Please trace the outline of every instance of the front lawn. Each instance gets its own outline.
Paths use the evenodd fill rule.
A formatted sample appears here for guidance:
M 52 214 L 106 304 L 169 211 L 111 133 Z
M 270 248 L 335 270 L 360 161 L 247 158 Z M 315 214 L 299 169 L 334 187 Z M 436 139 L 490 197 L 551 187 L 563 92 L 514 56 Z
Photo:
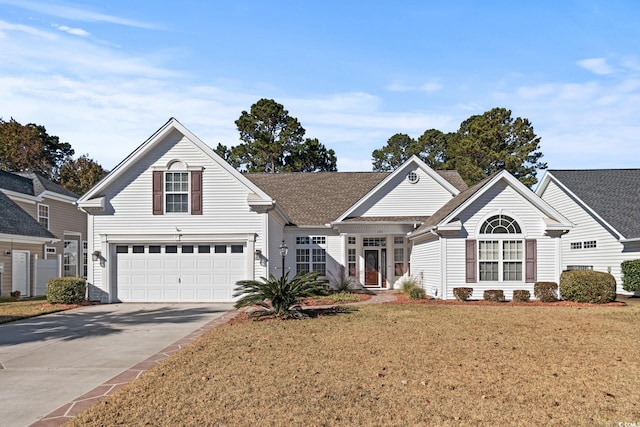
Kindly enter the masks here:
M 640 339 L 640 305 L 609 307 L 441 305 L 383 305 L 358 306 L 354 311 L 304 320 L 240 322 L 223 325 L 74 419 L 71 425 L 274 425 L 412 425 L 617 425 L 621 423 L 639 423 L 640 358 L 637 350 Z
M 50 313 L 67 310 L 78 306 L 79 305 L 56 304 L 50 304 L 43 298 L 38 299 L 30 299 L 4 302 L 0 302 L 0 324 Z

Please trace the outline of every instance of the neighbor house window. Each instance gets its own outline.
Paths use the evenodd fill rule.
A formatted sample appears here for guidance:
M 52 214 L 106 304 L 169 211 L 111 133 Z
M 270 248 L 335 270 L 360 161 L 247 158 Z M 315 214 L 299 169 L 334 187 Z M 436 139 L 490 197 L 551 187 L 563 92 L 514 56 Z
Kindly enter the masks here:
M 478 272 L 480 281 L 523 281 L 524 252 L 524 239 L 513 238 L 522 233 L 519 224 L 511 217 L 501 214 L 490 217 L 481 227 L 480 233 L 487 236 L 478 240 Z
M 189 211 L 189 173 L 185 172 L 165 172 L 165 209 L 167 213 L 185 213 Z
M 83 277 L 87 279 L 88 271 L 88 242 L 83 240 L 82 245 L 82 261 Z
M 63 277 L 74 277 L 78 276 L 77 268 L 78 266 L 78 241 L 74 240 L 64 240 L 63 263 Z
M 38 221 L 44 228 L 49 229 L 49 206 L 47 205 L 42 204 L 38 204 L 37 208 L 38 214 Z

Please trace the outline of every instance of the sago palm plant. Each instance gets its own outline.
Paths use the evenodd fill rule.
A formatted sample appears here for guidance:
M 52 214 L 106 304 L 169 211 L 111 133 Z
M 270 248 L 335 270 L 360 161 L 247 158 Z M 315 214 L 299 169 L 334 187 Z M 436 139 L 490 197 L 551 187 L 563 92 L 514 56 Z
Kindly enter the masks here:
M 299 273 L 290 280 L 288 273 L 279 278 L 271 274 L 268 279 L 262 276 L 259 280 L 244 280 L 236 282 L 233 297 L 240 297 L 235 304 L 236 308 L 246 307 L 256 305 L 263 307 L 269 312 L 279 317 L 294 317 L 300 314 L 300 302 L 303 298 L 318 295 L 327 295 L 326 287 L 327 281 L 319 278 L 318 272 L 313 272 Z

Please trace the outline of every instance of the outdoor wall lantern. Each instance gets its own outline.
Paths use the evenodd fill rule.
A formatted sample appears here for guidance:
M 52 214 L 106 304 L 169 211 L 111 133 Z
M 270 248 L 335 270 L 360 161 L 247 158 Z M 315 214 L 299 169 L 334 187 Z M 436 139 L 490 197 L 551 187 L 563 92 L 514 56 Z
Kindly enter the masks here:
M 101 252 L 98 250 L 97 250 L 92 253 L 92 260 L 95 262 L 99 260 L 100 260 L 101 256 Z
M 261 249 L 256 249 L 255 252 L 255 260 L 260 261 L 262 258 L 262 253 Z

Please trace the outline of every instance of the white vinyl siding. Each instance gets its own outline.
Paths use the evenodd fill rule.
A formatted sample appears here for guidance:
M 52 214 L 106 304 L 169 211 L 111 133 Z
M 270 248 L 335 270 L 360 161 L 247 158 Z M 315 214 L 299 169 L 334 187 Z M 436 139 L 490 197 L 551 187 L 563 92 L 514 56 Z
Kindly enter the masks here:
M 443 267 L 441 257 L 441 248 L 443 241 L 434 236 L 429 236 L 425 239 L 421 239 L 415 242 L 411 252 L 411 275 L 419 279 L 426 292 L 431 296 L 441 298 L 442 296 L 442 287 L 444 278 L 442 277 Z
M 568 266 L 593 266 L 594 271 L 609 272 L 616 278 L 618 292 L 623 292 L 620 264 L 626 259 L 640 259 L 640 252 L 632 245 L 628 245 L 627 250 L 619 240 L 617 236 L 602 223 L 594 217 L 580 204 L 551 180 L 543 193 L 541 197 L 574 224 L 574 228 L 561 239 L 562 255 L 562 270 L 567 269 Z M 584 243 L 596 241 L 596 248 L 585 248 Z M 582 250 L 572 249 L 572 243 L 581 242 Z
M 533 283 L 525 283 L 524 278 L 520 281 L 480 281 L 467 284 L 465 279 L 465 239 L 488 240 L 496 240 L 479 234 L 482 223 L 491 217 L 499 213 L 509 216 L 517 221 L 521 229 L 522 235 L 521 240 L 534 239 L 537 241 L 537 281 L 551 281 L 558 282 L 560 269 L 556 261 L 559 255 L 556 250 L 557 238 L 547 236 L 545 232 L 544 214 L 534 207 L 531 203 L 509 186 L 502 182 L 498 182 L 460 214 L 459 218 L 468 234 L 462 233 L 458 236 L 446 237 L 446 255 L 444 264 L 447 288 L 445 298 L 454 300 L 453 287 L 469 286 L 474 289 L 472 299 L 482 299 L 484 290 L 497 289 L 504 290 L 506 299 L 512 299 L 512 290 L 521 289 L 529 290 L 533 296 Z M 505 237 L 506 240 L 520 240 L 511 238 Z M 499 274 L 504 272 L 499 268 Z
M 114 282 L 116 273 L 108 259 L 116 253 L 109 253 L 107 241 L 112 242 L 115 236 L 137 236 L 137 240 L 144 241 L 145 236 L 152 236 L 159 242 L 194 239 L 214 241 L 217 236 L 231 237 L 234 241 L 245 245 L 250 257 L 245 261 L 251 264 L 251 268 L 246 268 L 246 279 L 254 278 L 254 271 L 259 276 L 266 274 L 266 260 L 256 260 L 254 254 L 254 244 L 250 237 L 255 235 L 255 247 L 264 250 L 264 237 L 267 233 L 268 222 L 266 213 L 251 211 L 247 200 L 254 196 L 253 191 L 242 183 L 180 133 L 174 131 L 154 147 L 158 155 L 144 157 L 133 163 L 112 182 L 105 197 L 107 210 L 91 215 L 90 240 L 89 252 L 100 250 L 107 262 L 91 262 L 90 273 L 91 292 L 104 303 L 115 289 L 109 289 L 109 283 L 104 279 L 109 275 Z M 154 167 L 161 169 L 174 160 L 179 160 L 190 167 L 203 168 L 203 215 L 152 215 L 152 178 Z M 280 241 L 276 240 L 276 250 L 269 249 L 270 264 L 280 265 L 277 247 Z M 275 226 L 270 232 L 274 233 L 282 227 Z M 153 159 L 152 164 L 145 159 Z
M 353 216 L 430 216 L 451 199 L 453 195 L 422 170 L 418 169 L 414 171 L 419 175 L 419 181 L 413 185 L 406 178 L 406 174 L 398 174 L 395 179 L 387 183 L 386 187 L 354 212 Z

